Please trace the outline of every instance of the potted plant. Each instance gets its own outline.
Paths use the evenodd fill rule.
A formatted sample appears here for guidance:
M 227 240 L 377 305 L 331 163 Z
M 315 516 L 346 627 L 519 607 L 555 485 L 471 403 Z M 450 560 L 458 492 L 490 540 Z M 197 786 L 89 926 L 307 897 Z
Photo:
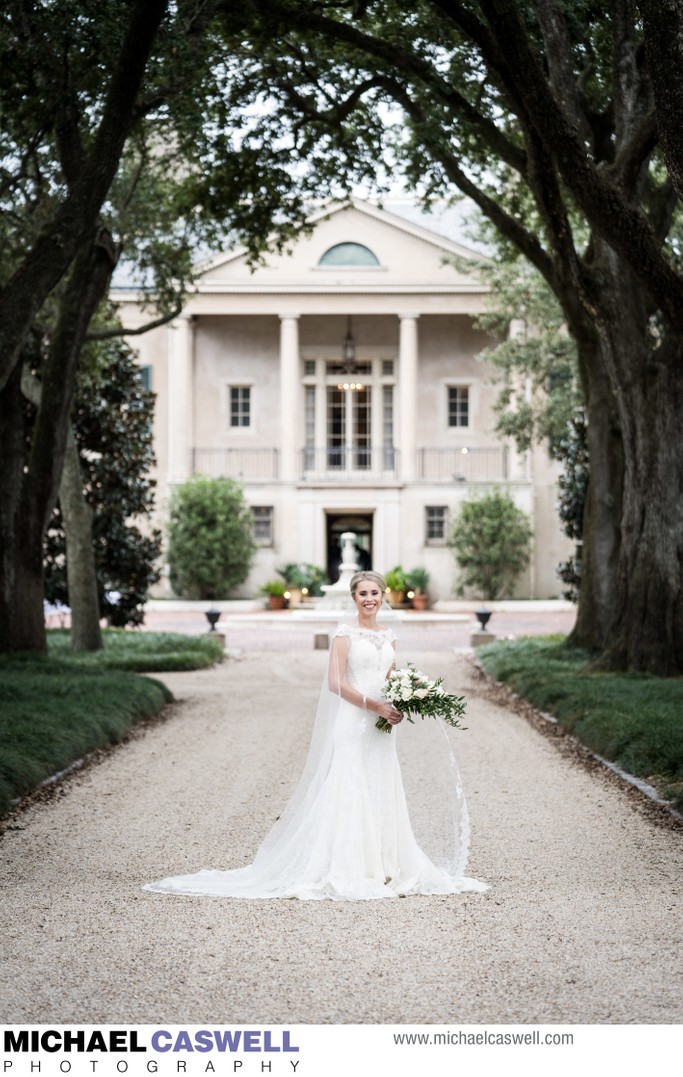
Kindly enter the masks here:
M 427 608 L 429 603 L 428 588 L 430 576 L 427 570 L 421 566 L 409 571 L 407 577 L 407 582 L 412 603 L 413 608 L 417 610 L 423 610 Z
M 399 564 L 385 574 L 388 590 L 387 599 L 392 606 L 399 606 L 403 604 L 405 600 L 405 593 L 407 589 L 407 580 L 405 572 Z
M 328 578 L 323 569 L 311 563 L 300 562 L 298 563 L 285 563 L 276 568 L 277 573 L 282 577 L 290 594 L 290 605 L 300 605 L 310 598 L 322 596 L 322 585 L 329 582 Z
M 260 591 L 268 597 L 268 608 L 274 610 L 284 609 L 286 604 L 288 593 L 286 585 L 283 580 L 272 580 L 266 582 L 261 586 Z
M 312 563 L 302 563 L 299 567 L 301 574 L 301 578 L 304 589 L 304 594 L 310 597 L 320 597 L 323 595 L 322 586 L 331 583 L 324 569 Z
M 303 600 L 303 589 L 305 585 L 302 579 L 301 565 L 294 563 L 284 563 L 276 567 L 276 571 L 281 577 L 290 596 L 289 600 L 289 604 L 293 606 L 298 606 L 302 604 Z

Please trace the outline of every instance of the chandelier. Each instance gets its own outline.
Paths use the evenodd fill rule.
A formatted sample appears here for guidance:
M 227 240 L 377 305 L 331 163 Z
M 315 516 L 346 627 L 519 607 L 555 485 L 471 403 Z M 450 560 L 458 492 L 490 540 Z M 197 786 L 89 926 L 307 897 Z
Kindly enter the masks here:
M 347 332 L 342 347 L 342 355 L 343 373 L 352 377 L 356 374 L 355 343 L 351 328 L 351 316 L 348 316 L 347 325 Z M 359 391 L 365 388 L 363 383 L 350 380 L 337 383 L 338 390 L 343 391 Z

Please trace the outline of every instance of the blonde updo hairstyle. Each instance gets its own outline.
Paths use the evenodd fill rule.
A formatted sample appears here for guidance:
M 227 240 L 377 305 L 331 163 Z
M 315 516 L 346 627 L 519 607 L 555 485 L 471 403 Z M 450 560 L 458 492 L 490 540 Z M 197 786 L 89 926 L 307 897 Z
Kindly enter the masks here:
M 387 592 L 387 584 L 385 579 L 380 573 L 369 570 L 356 572 L 352 577 L 349 584 L 351 596 L 354 596 L 359 583 L 364 580 L 367 580 L 377 584 L 383 594 Z

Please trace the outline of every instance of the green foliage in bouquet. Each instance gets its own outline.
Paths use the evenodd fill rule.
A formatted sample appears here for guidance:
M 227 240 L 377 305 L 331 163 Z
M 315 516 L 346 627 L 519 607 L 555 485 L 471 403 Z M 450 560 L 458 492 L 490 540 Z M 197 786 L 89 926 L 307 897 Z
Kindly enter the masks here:
M 445 692 L 443 685 L 443 678 L 432 680 L 416 668 L 413 662 L 409 662 L 406 668 L 396 669 L 389 675 L 384 694 L 386 699 L 402 712 L 408 721 L 414 724 L 414 716 L 421 718 L 430 717 L 441 718 L 454 728 L 465 729 L 458 720 L 464 715 L 466 707 L 465 699 Z M 380 731 L 391 732 L 392 726 L 385 718 L 379 717 L 375 725 Z

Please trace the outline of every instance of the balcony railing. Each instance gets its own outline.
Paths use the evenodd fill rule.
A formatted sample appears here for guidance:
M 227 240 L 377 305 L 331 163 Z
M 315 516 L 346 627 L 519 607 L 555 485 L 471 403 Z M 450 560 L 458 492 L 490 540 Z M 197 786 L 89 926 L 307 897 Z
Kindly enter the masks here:
M 210 449 L 192 448 L 191 453 L 191 474 L 199 474 L 211 477 L 224 477 L 246 481 L 265 481 L 278 479 L 278 450 L 274 448 L 239 447 Z
M 299 451 L 300 478 L 304 481 L 336 481 L 377 482 L 400 479 L 399 452 L 393 446 L 365 447 L 340 445 L 322 448 L 310 447 Z M 416 455 L 416 481 L 428 483 L 501 482 L 509 478 L 509 454 L 506 446 L 470 447 L 467 451 L 455 448 L 420 448 Z M 191 450 L 191 472 L 212 477 L 227 477 L 246 482 L 270 482 L 279 480 L 279 452 L 276 448 L 236 447 L 211 449 L 195 448 Z
M 505 481 L 509 476 L 508 446 L 495 446 L 493 447 L 474 447 L 466 449 L 448 448 L 422 448 L 417 451 L 417 471 L 418 479 L 429 482 L 488 482 Z
M 319 479 L 327 481 L 336 479 L 340 481 L 387 478 L 396 478 L 398 466 L 398 450 L 392 446 L 376 447 L 364 447 L 339 445 L 323 448 L 307 447 L 301 451 L 301 474 L 304 481 L 313 481 Z

